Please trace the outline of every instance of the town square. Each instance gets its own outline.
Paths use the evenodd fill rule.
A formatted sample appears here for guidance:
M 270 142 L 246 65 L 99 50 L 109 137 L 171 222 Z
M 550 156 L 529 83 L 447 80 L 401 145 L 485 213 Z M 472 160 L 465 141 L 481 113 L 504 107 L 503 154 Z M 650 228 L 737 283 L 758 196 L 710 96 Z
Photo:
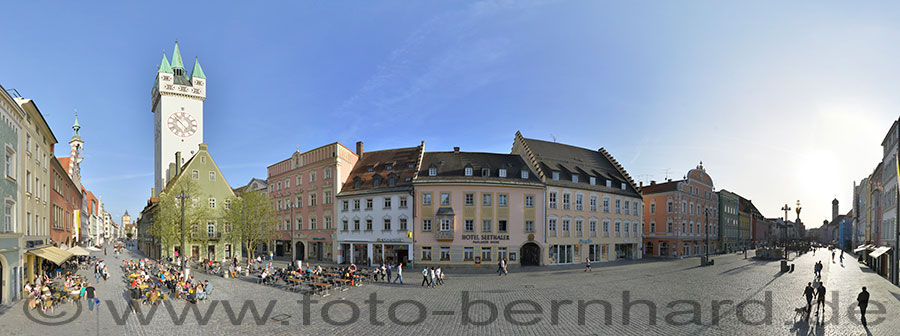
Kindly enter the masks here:
M 461 2 L 304 3 L 279 1 L 256 3 L 10 3 L 5 47 L 0 54 L 0 203 L 0 335 L 547 335 L 897 335 L 900 328 L 900 190 L 900 102 L 896 101 L 900 30 L 890 13 L 900 10 L 898 3 L 793 2 L 789 3 L 505 1 L 485 0 Z

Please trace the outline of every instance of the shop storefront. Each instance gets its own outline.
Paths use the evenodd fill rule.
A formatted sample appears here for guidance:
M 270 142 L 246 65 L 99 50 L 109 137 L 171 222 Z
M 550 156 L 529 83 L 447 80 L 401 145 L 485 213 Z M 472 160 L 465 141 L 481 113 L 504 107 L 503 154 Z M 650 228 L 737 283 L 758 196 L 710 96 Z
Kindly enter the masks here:
M 573 263 L 580 262 L 581 259 L 579 250 L 580 244 L 576 244 L 574 245 L 551 245 L 548 250 L 549 254 L 549 260 L 551 265 L 565 264 L 569 264 Z
M 408 265 L 411 261 L 412 243 L 401 239 L 377 239 L 376 241 L 368 242 L 339 242 L 340 251 L 338 263 L 347 264 L 353 263 L 358 264 L 369 265 L 394 264 L 400 261 Z

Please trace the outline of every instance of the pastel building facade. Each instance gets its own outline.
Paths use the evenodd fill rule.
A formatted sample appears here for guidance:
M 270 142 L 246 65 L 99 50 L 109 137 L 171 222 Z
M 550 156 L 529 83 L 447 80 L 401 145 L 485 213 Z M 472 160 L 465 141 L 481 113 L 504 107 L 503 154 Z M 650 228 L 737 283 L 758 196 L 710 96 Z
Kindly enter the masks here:
M 8 304 L 16 301 L 21 298 L 21 290 L 23 283 L 23 256 L 22 251 L 23 223 L 22 207 L 23 191 L 20 187 L 23 174 L 21 169 L 24 149 L 22 143 L 25 131 L 23 125 L 26 117 L 25 113 L 4 88 L 0 85 L 0 167 L 2 167 L 2 176 L 0 176 L 0 305 Z
M 512 149 L 512 153 L 520 156 L 536 174 L 538 179 L 545 185 L 545 197 L 543 202 L 546 208 L 545 249 L 543 256 L 550 265 L 580 263 L 587 259 L 598 262 L 642 258 L 641 244 L 642 238 L 642 198 L 638 188 L 626 171 L 605 149 L 593 150 L 552 142 L 525 138 L 517 131 Z
M 335 218 L 337 218 L 335 199 L 359 158 L 358 154 L 338 142 L 303 152 L 296 151 L 289 158 L 268 167 L 268 195 L 276 212 L 276 239 L 268 244 L 261 246 L 262 253 L 272 253 L 283 258 L 298 260 L 321 261 L 335 261 L 337 252 L 336 243 Z M 357 151 L 362 153 L 362 142 L 357 144 Z
M 470 265 L 495 264 L 501 259 L 506 259 L 510 265 L 539 265 L 546 264 L 543 227 L 545 215 L 543 204 L 544 188 L 537 177 L 520 156 L 507 154 L 460 152 L 457 146 L 453 152 L 425 152 L 414 183 L 416 208 L 414 237 L 416 253 L 414 259 L 418 265 Z
M 652 182 L 642 188 L 645 205 L 644 217 L 647 224 L 644 231 L 644 250 L 646 255 L 662 257 L 678 257 L 698 255 L 705 253 L 704 247 L 707 235 L 705 224 L 708 218 L 709 228 L 709 252 L 717 251 L 718 215 L 718 196 L 715 191 L 712 180 L 701 164 L 689 171 L 685 179 L 660 183 Z
M 361 153 L 360 157 L 337 197 L 338 209 L 337 237 L 338 243 L 337 262 L 373 265 L 401 263 L 408 264 L 413 260 L 413 247 L 412 230 L 414 201 L 413 182 L 423 153 L 424 143 L 420 146 Z
M 22 129 L 24 134 L 24 140 L 19 157 L 21 161 L 19 187 L 23 192 L 19 201 L 22 207 L 20 221 L 23 225 L 24 264 L 25 270 L 25 281 L 29 282 L 34 280 L 35 275 L 43 274 L 45 267 L 52 267 L 51 262 L 29 252 L 50 245 L 50 185 L 51 167 L 50 163 L 57 140 L 36 104 L 32 99 L 16 97 L 16 102 L 26 114 Z

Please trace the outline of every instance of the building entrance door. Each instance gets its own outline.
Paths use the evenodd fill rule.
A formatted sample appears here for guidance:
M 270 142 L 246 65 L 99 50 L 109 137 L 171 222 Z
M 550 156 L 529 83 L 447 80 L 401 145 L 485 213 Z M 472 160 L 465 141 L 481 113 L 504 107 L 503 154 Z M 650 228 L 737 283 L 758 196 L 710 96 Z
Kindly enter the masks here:
M 316 256 L 318 261 L 322 261 L 323 260 L 324 244 L 321 242 L 317 242 L 316 245 Z

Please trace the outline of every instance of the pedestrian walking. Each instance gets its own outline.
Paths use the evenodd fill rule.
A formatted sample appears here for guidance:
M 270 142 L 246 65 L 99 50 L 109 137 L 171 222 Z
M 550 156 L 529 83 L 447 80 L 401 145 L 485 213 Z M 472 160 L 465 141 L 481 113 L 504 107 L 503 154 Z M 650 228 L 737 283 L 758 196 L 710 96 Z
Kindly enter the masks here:
M 812 299 L 814 294 L 814 290 L 812 286 L 812 283 L 808 283 L 802 295 L 803 296 L 805 297 L 807 305 L 806 308 L 807 319 L 808 319 L 810 311 L 811 311 Z
M 380 268 L 381 278 L 382 281 L 385 281 L 386 273 L 388 267 L 387 266 L 385 263 L 383 263 Z M 389 279 L 386 281 L 390 281 Z
M 436 276 L 437 284 L 439 285 L 443 285 L 443 273 L 441 267 L 439 266 L 436 270 Z
M 508 275 L 508 263 L 506 259 L 504 258 L 502 258 L 502 267 L 503 275 Z
M 388 264 L 386 267 L 387 281 L 387 283 L 390 283 L 392 278 L 391 276 L 392 274 L 392 265 Z
M 502 276 L 503 262 L 502 258 L 498 259 L 498 268 L 497 270 L 498 276 Z
M 396 283 L 399 279 L 399 281 L 401 285 L 403 284 L 402 277 L 402 263 L 398 263 L 396 268 L 397 272 L 396 278 L 394 279 L 393 283 Z
M 432 266 L 429 272 L 430 282 L 430 287 L 435 287 L 436 281 L 436 279 L 435 268 L 433 267 Z
M 820 284 L 816 291 L 817 305 L 817 309 L 816 314 L 818 317 L 819 311 L 820 306 L 824 316 L 825 304 L 825 300 L 826 288 L 824 284 Z
M 591 260 L 589 258 L 585 258 L 585 267 L 584 272 L 592 271 L 591 270 Z
M 857 299 L 858 305 L 860 309 L 860 316 L 861 316 L 860 320 L 863 326 L 867 328 L 867 321 L 865 315 L 870 295 L 867 291 L 866 287 L 862 287 L 862 291 L 858 295 Z
M 429 268 L 425 267 L 422 272 L 423 276 L 423 280 L 421 286 L 422 287 L 426 286 L 428 283 L 428 269 Z
M 834 261 L 835 251 L 833 250 L 832 249 L 831 256 L 832 263 L 834 263 Z
M 89 282 L 85 290 L 85 296 L 88 302 L 88 306 L 90 314 L 92 315 L 94 306 L 95 304 L 96 295 L 95 288 L 91 285 L 93 284 Z

